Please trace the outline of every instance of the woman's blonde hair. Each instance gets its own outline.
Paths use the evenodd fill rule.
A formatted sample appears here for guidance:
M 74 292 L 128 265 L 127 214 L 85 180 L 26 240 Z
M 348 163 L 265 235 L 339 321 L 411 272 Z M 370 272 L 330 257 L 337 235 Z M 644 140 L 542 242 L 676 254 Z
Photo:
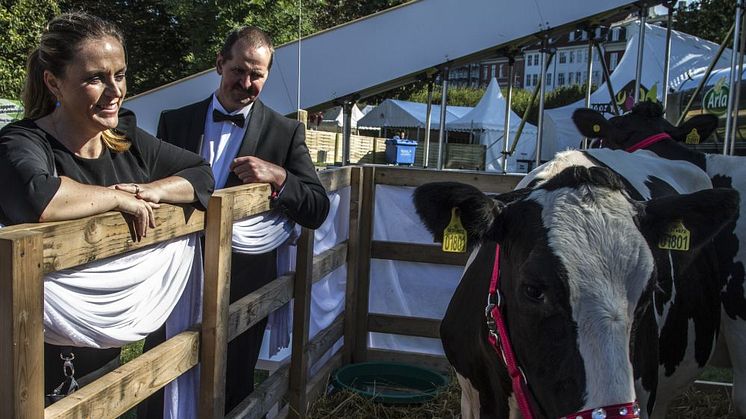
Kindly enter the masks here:
M 39 46 L 30 53 L 27 63 L 27 74 L 23 93 L 24 113 L 25 118 L 37 119 L 50 114 L 55 108 L 57 100 L 44 83 L 44 72 L 49 71 L 57 77 L 62 77 L 67 66 L 74 58 L 83 42 L 93 39 L 100 39 L 106 36 L 116 38 L 124 48 L 124 37 L 115 25 L 100 18 L 83 12 L 61 14 L 49 21 L 42 34 Z M 131 144 L 125 136 L 110 128 L 102 133 L 102 138 L 106 146 L 113 151 L 120 152 L 127 150 Z

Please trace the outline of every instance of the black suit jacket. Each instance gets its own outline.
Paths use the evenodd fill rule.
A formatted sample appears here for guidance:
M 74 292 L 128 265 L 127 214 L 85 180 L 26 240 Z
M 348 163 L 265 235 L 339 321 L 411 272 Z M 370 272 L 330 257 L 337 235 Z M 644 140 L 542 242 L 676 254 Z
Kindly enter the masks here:
M 303 226 L 314 229 L 319 227 L 326 218 L 329 208 L 329 201 L 325 191 L 318 178 L 305 141 L 305 128 L 301 123 L 285 117 L 264 105 L 260 100 L 256 100 L 251 111 L 247 129 L 237 156 L 253 156 L 286 168 L 287 177 L 282 194 L 271 203 L 285 212 L 289 218 Z M 158 127 L 158 138 L 200 154 L 207 110 L 212 100 L 211 96 L 206 99 L 175 110 L 166 110 L 161 114 Z M 240 185 L 241 181 L 234 173 L 230 173 L 225 187 Z

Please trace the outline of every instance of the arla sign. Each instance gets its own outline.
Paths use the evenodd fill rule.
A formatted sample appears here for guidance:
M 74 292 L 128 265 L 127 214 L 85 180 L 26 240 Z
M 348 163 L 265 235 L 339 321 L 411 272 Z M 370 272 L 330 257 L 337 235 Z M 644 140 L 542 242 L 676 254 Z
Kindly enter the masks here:
M 728 105 L 729 89 L 725 83 L 727 79 L 721 78 L 715 85 L 704 94 L 702 105 L 704 112 L 711 113 L 717 115 L 721 115 L 725 113 Z

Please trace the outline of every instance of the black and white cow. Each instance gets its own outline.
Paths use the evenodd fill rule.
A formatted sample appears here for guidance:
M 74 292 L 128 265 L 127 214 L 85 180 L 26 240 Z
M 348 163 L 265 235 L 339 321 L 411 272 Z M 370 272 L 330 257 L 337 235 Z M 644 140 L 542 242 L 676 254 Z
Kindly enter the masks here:
M 495 255 L 496 242 L 500 244 L 500 281 L 501 305 L 513 349 L 527 381 L 530 402 L 535 417 L 556 418 L 582 411 L 639 400 L 643 417 L 657 416 L 656 395 L 667 390 L 659 387 L 659 341 L 666 344 L 667 319 L 697 316 L 697 327 L 709 331 L 710 342 L 674 342 L 681 352 L 706 352 L 715 335 L 719 318 L 718 285 L 708 279 L 718 267 L 710 245 L 713 236 L 735 216 L 739 207 L 736 191 L 706 189 L 710 184 L 705 174 L 691 164 L 670 162 L 688 175 L 696 182 L 690 194 L 682 186 L 663 183 L 661 170 L 641 176 L 645 165 L 635 165 L 642 158 L 622 152 L 566 152 L 530 173 L 516 191 L 490 198 L 471 186 L 453 183 L 426 184 L 416 189 L 414 196 L 415 206 L 425 225 L 439 242 L 454 207 L 459 209 L 472 251 L 460 283 L 454 294 L 441 325 L 441 336 L 446 356 L 455 369 L 462 389 L 462 418 L 520 418 L 509 376 L 502 360 L 489 344 L 484 311 Z M 684 253 L 658 249 L 659 239 L 674 221 L 681 221 L 691 233 L 691 247 Z M 627 167 L 628 179 L 620 177 L 606 166 Z M 683 310 L 680 303 L 696 304 L 695 312 Z
M 677 128 L 662 117 L 662 108 L 658 103 L 641 102 L 628 114 L 607 120 L 601 114 L 589 109 L 579 109 L 572 115 L 577 127 L 583 134 L 592 138 L 602 138 L 604 146 L 615 149 L 630 150 L 642 148 L 666 159 L 687 161 L 696 165 L 707 173 L 715 187 L 732 187 L 741 193 L 741 213 L 731 226 L 723 230 L 715 240 L 721 274 L 719 279 L 722 310 L 720 331 L 724 339 L 720 339 L 720 352 L 730 356 L 715 360 L 722 366 L 732 366 L 734 376 L 733 399 L 736 410 L 740 417 L 746 417 L 746 269 L 746 218 L 743 213 L 746 207 L 746 158 L 737 156 L 727 156 L 716 154 L 706 154 L 692 150 L 683 145 L 688 138 L 694 142 L 706 139 L 717 128 L 718 118 L 712 115 L 697 115 Z M 722 350 L 723 342 L 727 347 L 727 351 Z

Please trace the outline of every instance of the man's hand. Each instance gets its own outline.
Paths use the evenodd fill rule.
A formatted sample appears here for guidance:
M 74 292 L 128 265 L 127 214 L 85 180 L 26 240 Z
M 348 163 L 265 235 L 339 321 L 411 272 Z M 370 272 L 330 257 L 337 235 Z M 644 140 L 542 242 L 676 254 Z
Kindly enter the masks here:
M 231 171 L 235 173 L 244 184 L 251 183 L 269 183 L 275 191 L 279 190 L 284 183 L 287 176 L 285 169 L 279 166 L 253 156 L 242 156 L 234 159 L 230 167 Z

